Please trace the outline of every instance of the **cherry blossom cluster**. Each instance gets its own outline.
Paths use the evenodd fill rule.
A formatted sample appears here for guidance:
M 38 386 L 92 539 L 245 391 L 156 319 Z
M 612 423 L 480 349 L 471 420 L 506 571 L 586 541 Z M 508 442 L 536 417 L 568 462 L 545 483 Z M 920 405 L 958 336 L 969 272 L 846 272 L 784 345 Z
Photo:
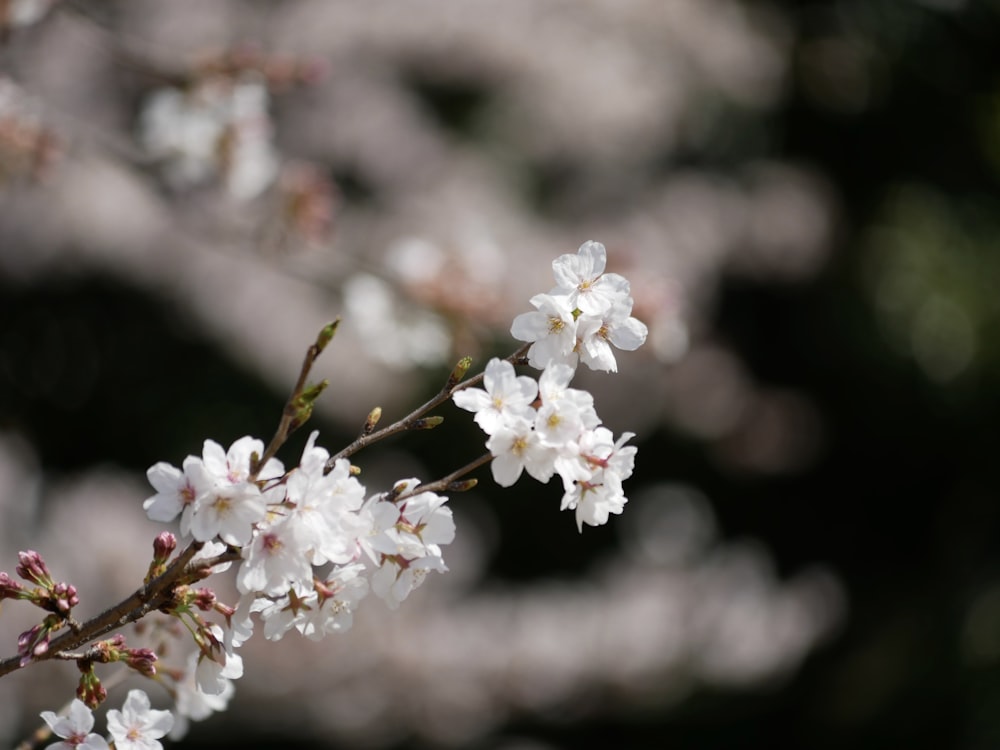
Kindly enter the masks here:
M 271 444 L 246 435 L 228 447 L 206 439 L 200 455 L 189 455 L 179 467 L 159 461 L 146 474 L 155 492 L 142 506 L 152 521 L 179 524 L 180 539 L 168 531 L 157 535 L 144 586 L 111 611 L 81 625 L 71 618 L 79 598 L 73 585 L 55 582 L 38 552 L 22 552 L 16 573 L 32 586 L 25 586 L 0 572 L 0 599 L 25 599 L 46 611 L 45 619 L 18 639 L 19 666 L 58 654 L 76 661 L 82 675 L 75 700 L 64 718 L 47 711 L 41 717 L 62 741 L 50 747 L 108 748 L 106 738 L 94 733 L 91 710 L 108 698 L 94 665 L 118 662 L 164 686 L 173 698 L 174 712 L 154 711 L 143 691 L 131 691 L 121 711 L 108 712 L 108 729 L 117 748 L 158 748 L 160 737 L 180 738 L 192 722 L 225 708 L 244 669 L 239 649 L 261 625 L 265 639 L 276 640 L 293 630 L 313 641 L 351 628 L 355 611 L 370 591 L 394 609 L 433 571 L 447 571 L 441 548 L 454 540 L 455 526 L 446 498 L 434 490 L 459 491 L 475 485 L 475 480 L 456 480 L 490 459 L 494 480 L 509 487 L 525 472 L 544 483 L 557 473 L 563 482 L 562 509 L 574 510 L 578 527 L 603 524 L 626 505 L 623 483 L 632 473 L 637 448 L 626 445 L 633 432 L 615 439 L 595 411 L 592 394 L 569 386 L 579 361 L 597 370 L 617 371 L 613 347 L 634 350 L 646 340 L 646 326 L 631 316 L 633 302 L 625 278 L 605 271 L 605 247 L 589 241 L 574 255 L 563 255 L 553 263 L 557 287 L 531 300 L 537 311 L 517 316 L 511 334 L 529 343 L 507 360 L 491 359 L 482 374 L 462 383 L 472 360 L 463 357 L 437 396 L 400 421 L 375 431 L 382 409 L 371 410 L 360 437 L 334 457 L 317 443 L 318 432 L 310 434 L 297 465 L 288 469 L 274 456 L 291 432 L 305 423 L 326 383 L 307 385 L 309 368 L 336 332 L 336 322 L 325 327 L 308 351 L 300 376 Z M 347 456 L 375 441 L 404 430 L 430 429 L 443 421 L 427 413 L 449 399 L 475 414 L 474 420 L 487 434 L 488 454 L 429 486 L 412 477 L 398 482 L 388 492 L 368 493 Z M 160 664 L 156 648 L 128 648 L 121 633 L 100 641 L 99 635 L 155 611 L 170 615 L 173 628 L 156 631 L 162 638 L 191 635 L 197 648 L 181 668 Z M 199 581 L 234 566 L 239 600 L 234 607 L 223 603 Z M 515 373 L 514 361 L 543 369 L 538 381 Z M 219 623 L 206 619 L 207 612 L 223 616 Z M 87 650 L 66 653 L 90 642 Z
M 321 75 L 322 69 L 318 63 L 266 57 L 251 50 L 237 50 L 203 62 L 194 72 L 184 75 L 184 85 L 162 87 L 149 94 L 139 118 L 137 137 L 147 156 L 158 163 L 167 182 L 176 189 L 184 189 L 219 180 L 235 200 L 249 200 L 260 194 L 274 182 L 279 172 L 279 155 L 273 144 L 274 127 L 269 112 L 272 91 L 300 83 L 311 83 Z
M 41 555 L 37 551 L 29 550 L 18 552 L 19 562 L 15 569 L 16 574 L 33 586 L 29 588 L 12 579 L 6 572 L 0 572 L 0 600 L 9 599 L 26 601 L 49 613 L 41 622 L 18 636 L 19 661 L 22 666 L 39 656 L 47 653 L 52 633 L 62 627 L 70 615 L 72 608 L 79 603 L 76 587 L 64 582 L 57 583 L 52 577 Z
M 269 96 L 265 82 L 250 74 L 234 79 L 215 76 L 201 80 L 188 89 L 169 87 L 157 90 L 146 102 L 139 124 L 139 139 L 148 156 L 160 163 L 165 178 L 171 186 L 181 189 L 205 183 L 214 178 L 220 178 L 235 199 L 250 199 L 262 192 L 276 177 L 278 161 L 271 142 L 272 127 L 268 111 Z
M 417 478 L 398 481 L 391 491 L 367 497 L 348 460 L 340 458 L 327 470 L 330 454 L 316 444 L 316 432 L 309 438 L 298 466 L 288 471 L 273 457 L 254 471 L 253 466 L 264 450 L 262 441 L 244 436 L 226 450 L 212 440 L 205 441 L 202 457 L 188 456 L 181 469 L 162 462 L 150 468 L 147 475 L 157 493 L 143 503 L 151 520 L 169 522 L 180 516 L 180 533 L 206 545 L 199 554 L 210 560 L 229 546 L 241 552 L 235 581 L 242 598 L 236 609 L 226 611 L 228 627 L 200 627 L 202 651 L 195 666 L 195 682 L 200 692 L 219 696 L 229 689 L 227 681 L 242 675 L 242 663 L 234 650 L 253 634 L 252 613 L 260 617 L 266 638 L 274 641 L 293 629 L 313 640 L 350 629 L 357 605 L 370 590 L 395 609 L 431 571 L 447 571 L 440 547 L 454 540 L 455 526 L 445 496 L 419 491 Z
M 560 509 L 575 510 L 577 526 L 606 524 L 610 514 L 620 514 L 627 500 L 621 483 L 632 474 L 636 448 L 624 445 L 635 433 L 626 432 L 617 440 L 600 422 L 590 393 L 568 387 L 579 361 L 596 370 L 617 371 L 617 364 L 611 345 L 633 351 L 646 340 L 646 325 L 631 316 L 632 304 L 628 281 L 618 274 L 604 273 L 607 252 L 602 244 L 591 241 L 583 244 L 576 255 L 564 254 L 552 262 L 557 285 L 549 293 L 536 295 L 531 301 L 537 310 L 516 317 L 511 330 L 513 337 L 532 343 L 528 351 L 529 363 L 543 371 L 538 382 L 527 376 L 516 376 L 512 363 L 494 358 L 486 367 L 483 389 L 467 389 L 456 392 L 452 398 L 459 407 L 475 413 L 475 421 L 489 437 L 486 446 L 494 457 L 490 466 L 495 482 L 505 487 L 513 485 L 524 471 L 543 483 L 558 473 L 565 487 Z
M 530 301 L 537 311 L 517 315 L 510 331 L 516 339 L 532 343 L 528 353 L 530 364 L 541 370 L 555 363 L 563 363 L 575 368 L 579 360 L 594 370 L 617 372 L 617 363 L 611 345 L 626 351 L 635 350 L 646 341 L 647 327 L 631 315 L 633 304 L 629 282 L 617 273 L 605 273 L 606 250 L 603 244 L 590 240 L 581 246 L 576 254 L 563 254 L 552 263 L 556 286 L 546 294 L 535 295 Z

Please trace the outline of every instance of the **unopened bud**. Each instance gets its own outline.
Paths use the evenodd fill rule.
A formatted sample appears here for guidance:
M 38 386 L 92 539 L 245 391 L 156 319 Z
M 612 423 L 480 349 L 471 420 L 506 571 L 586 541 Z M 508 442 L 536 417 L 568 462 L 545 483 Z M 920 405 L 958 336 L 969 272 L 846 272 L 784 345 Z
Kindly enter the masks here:
M 43 655 L 48 651 L 50 639 L 50 632 L 61 620 L 56 616 L 50 615 L 45 618 L 41 624 L 35 626 L 19 635 L 17 642 L 20 659 L 20 666 L 23 667 L 35 658 Z
M 80 603 L 75 586 L 62 582 L 53 587 L 51 591 L 51 597 L 58 612 L 62 614 L 67 614 L 75 606 Z
M 152 677 L 156 675 L 156 668 L 155 663 L 159 657 L 150 649 L 146 648 L 136 648 L 127 650 L 124 660 L 127 665 L 133 669 L 148 677 Z
M 20 564 L 16 567 L 16 573 L 21 577 L 31 582 L 48 589 L 55 584 L 41 556 L 38 552 L 31 550 L 18 552 Z
M 394 485 L 391 491 L 387 493 L 385 499 L 391 502 L 395 502 L 396 499 L 405 492 L 410 492 L 421 484 L 418 480 L 413 479 L 409 480 L 402 480 L 394 484 Z
M 163 574 L 167 566 L 167 562 L 177 546 L 177 541 L 175 536 L 169 532 L 161 532 L 154 540 L 153 544 L 154 552 L 154 557 L 149 566 L 144 581 L 148 583 L 155 578 Z M 258 460 L 255 453 L 251 459 L 252 464 Z
M 176 549 L 177 545 L 177 541 L 175 535 L 170 532 L 164 531 L 157 535 L 153 542 L 154 552 L 154 561 L 160 564 L 165 563 Z
M 322 352 L 332 339 L 336 333 L 338 327 L 340 323 L 340 318 L 339 318 L 326 325 L 320 332 L 316 341 L 316 345 L 318 352 Z
M 325 379 L 318 383 L 305 387 L 299 397 L 299 401 L 303 403 L 313 403 L 329 385 L 329 381 Z
M 82 674 L 76 692 L 77 697 L 92 710 L 97 708 L 107 697 L 107 691 L 102 685 L 99 679 L 93 670 L 93 665 L 89 663 L 85 666 L 81 665 Z
M 470 478 L 471 479 L 459 480 L 452 482 L 447 485 L 446 491 L 451 492 L 465 492 L 475 487 L 478 483 L 478 479 Z
M 15 599 L 24 598 L 28 595 L 23 586 L 14 580 L 5 572 L 0 572 L 0 600 L 8 598 Z
M 194 591 L 192 603 L 199 609 L 203 611 L 211 611 L 214 607 L 216 603 L 216 595 L 214 591 L 208 588 L 201 588 Z
M 295 429 L 299 428 L 309 420 L 312 414 L 315 402 L 330 383 L 325 379 L 318 383 L 305 387 L 294 401 L 292 405 L 294 410 L 291 427 Z
M 431 416 L 418 419 L 413 422 L 411 429 L 420 430 L 427 430 L 435 428 L 444 422 L 444 417 L 440 416 Z
M 382 408 L 377 406 L 371 410 L 366 419 L 362 432 L 363 435 L 368 435 L 372 432 L 382 416 Z
M 461 358 L 451 373 L 447 382 L 446 390 L 450 390 L 456 385 L 463 380 L 472 363 L 472 358 L 468 356 Z
M 124 636 L 120 634 L 116 634 L 115 636 L 109 639 L 97 642 L 89 649 L 86 660 L 81 660 L 77 662 L 81 672 L 89 671 L 91 662 L 102 663 L 111 663 L 121 659 L 124 651 L 126 642 Z

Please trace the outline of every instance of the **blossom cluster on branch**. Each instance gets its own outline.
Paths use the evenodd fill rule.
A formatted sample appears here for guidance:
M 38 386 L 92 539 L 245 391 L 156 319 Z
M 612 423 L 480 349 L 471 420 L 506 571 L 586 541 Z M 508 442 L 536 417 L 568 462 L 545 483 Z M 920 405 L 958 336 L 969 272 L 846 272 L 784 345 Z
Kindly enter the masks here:
M 485 370 L 485 390 L 463 390 L 454 395 L 455 404 L 476 414 L 475 421 L 490 437 L 486 444 L 494 458 L 491 469 L 496 482 L 505 488 L 514 484 L 523 471 L 545 483 L 557 472 L 565 485 L 561 508 L 575 510 L 578 527 L 605 524 L 609 515 L 622 513 L 626 500 L 621 482 L 632 474 L 636 448 L 623 446 L 635 434 L 626 432 L 616 441 L 596 413 L 591 393 L 569 387 L 579 360 L 596 370 L 617 371 L 617 365 L 611 346 L 634 351 L 646 340 L 647 326 L 631 316 L 632 304 L 628 281 L 618 274 L 604 273 L 607 251 L 602 244 L 591 241 L 583 244 L 576 255 L 565 254 L 552 263 L 558 285 L 547 294 L 536 295 L 531 301 L 538 312 L 521 314 L 513 321 L 512 336 L 531 343 L 527 356 L 532 365 L 544 370 L 537 383 L 527 376 L 516 377 L 512 363 L 493 358 Z
M 227 448 L 206 439 L 200 456 L 189 455 L 179 467 L 159 461 L 146 472 L 155 493 L 142 504 L 151 521 L 179 524 L 180 538 L 165 530 L 153 541 L 153 556 L 142 586 L 130 598 L 83 624 L 71 615 L 80 598 L 74 585 L 54 581 L 39 552 L 22 552 L 16 574 L 34 586 L 26 587 L 0 572 L 0 599 L 26 600 L 47 612 L 42 622 L 19 636 L 17 657 L 0 661 L 0 676 L 38 661 L 56 658 L 75 661 L 82 674 L 76 697 L 63 716 L 47 711 L 41 714 L 51 733 L 63 739 L 49 748 L 107 748 L 105 737 L 93 732 L 93 712 L 108 696 L 94 665 L 118 662 L 165 687 L 173 699 L 173 711 L 154 710 L 144 690 L 131 690 L 122 709 L 107 712 L 108 730 L 117 748 L 159 748 L 161 736 L 182 737 L 189 724 L 225 707 L 244 668 L 238 650 L 261 624 L 265 639 L 276 640 L 293 630 L 313 640 L 350 629 L 359 602 L 372 592 L 395 610 L 432 571 L 446 572 L 442 549 L 456 537 L 452 512 L 440 490 L 456 493 L 473 487 L 476 480 L 461 478 L 491 459 L 493 476 L 500 486 L 511 486 L 524 471 L 543 482 L 558 474 L 563 482 L 562 508 L 576 511 L 577 526 L 604 524 L 627 503 L 622 482 L 632 474 L 636 448 L 624 445 L 634 434 L 627 432 L 617 439 L 600 422 L 590 393 L 569 387 L 578 361 L 605 372 L 618 369 L 610 346 L 633 350 L 644 342 L 647 328 L 632 316 L 628 281 L 605 271 L 606 253 L 602 244 L 587 241 L 576 254 L 565 254 L 552 263 L 558 286 L 532 300 L 538 311 L 517 317 L 511 334 L 529 343 L 506 360 L 492 359 L 480 375 L 464 380 L 472 360 L 461 359 L 438 395 L 398 422 L 376 430 L 382 410 L 372 409 L 357 440 L 334 455 L 317 444 L 318 432 L 311 433 L 297 466 L 288 469 L 274 456 L 293 431 L 305 424 L 327 383 L 307 383 L 312 364 L 332 338 L 338 323 L 327 325 L 307 353 L 297 383 L 270 444 L 246 435 Z M 428 413 L 449 399 L 475 414 L 475 421 L 488 435 L 487 454 L 435 483 L 403 478 L 389 490 L 371 493 L 357 478 L 362 471 L 348 460 L 358 450 L 400 431 L 430 429 L 444 421 Z M 191 637 L 197 649 L 182 668 L 161 666 L 155 648 L 128 648 L 123 634 L 99 638 L 156 611 L 173 617 L 184 629 L 157 631 L 164 647 L 174 635 Z M 198 583 L 235 565 L 239 600 L 233 606 L 219 602 L 214 591 Z M 543 368 L 539 381 L 516 375 L 515 363 Z

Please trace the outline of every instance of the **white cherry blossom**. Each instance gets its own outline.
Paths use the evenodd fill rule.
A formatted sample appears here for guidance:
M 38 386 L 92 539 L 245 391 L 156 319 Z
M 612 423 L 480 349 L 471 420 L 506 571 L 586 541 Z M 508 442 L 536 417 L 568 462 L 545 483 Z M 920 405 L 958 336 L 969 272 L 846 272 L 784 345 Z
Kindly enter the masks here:
M 193 505 L 197 498 L 209 492 L 212 486 L 211 478 L 201 469 L 202 460 L 194 456 L 188 456 L 183 463 L 183 471 L 165 462 L 159 462 L 147 470 L 147 477 L 157 494 L 144 501 L 143 506 L 150 520 L 167 523 L 171 522 L 187 508 Z
M 44 711 L 39 714 L 55 735 L 65 741 L 49 744 L 45 750 L 108 750 L 108 743 L 101 735 L 90 732 L 94 724 L 94 717 L 90 709 L 79 699 L 74 699 L 70 705 L 67 715 L 61 716 L 51 711 Z
M 574 308 L 566 297 L 549 294 L 538 294 L 531 298 L 530 302 L 536 308 L 535 312 L 522 313 L 514 319 L 511 329 L 511 334 L 515 339 L 533 343 L 528 351 L 529 363 L 537 369 L 543 369 L 553 363 L 563 363 L 575 367 L 577 359 L 575 351 L 577 340 L 576 319 L 573 313 Z
M 270 524 L 255 535 L 251 542 L 243 547 L 241 552 L 243 560 L 236 578 L 237 587 L 241 593 L 258 592 L 268 595 L 281 594 L 296 584 L 305 585 L 311 582 L 313 568 L 307 553 L 307 548 L 302 539 L 301 526 L 283 517 L 278 522 Z
M 263 192 L 277 177 L 278 161 L 272 143 L 272 125 L 268 114 L 269 96 L 265 82 L 254 76 L 247 76 L 235 81 L 216 76 L 206 78 L 183 90 L 171 87 L 159 89 L 148 98 L 141 113 L 137 137 L 148 155 L 161 163 L 166 181 L 179 190 L 220 178 L 233 197 L 239 200 L 249 200 Z
M 474 421 L 490 436 L 503 424 L 512 419 L 519 418 L 533 419 L 533 410 L 530 406 L 538 394 L 538 383 L 528 376 L 516 376 L 514 367 L 509 361 L 492 358 L 486 366 L 483 383 L 486 389 L 470 388 L 458 391 L 452 396 L 456 405 L 475 414 Z
M 116 750 L 162 750 L 162 745 L 158 740 L 168 734 L 174 724 L 174 718 L 169 711 L 151 709 L 149 698 L 143 690 L 134 689 L 129 691 L 125 702 L 121 710 L 109 710 L 107 716 L 108 730 L 114 740 Z
M 563 479 L 565 492 L 561 504 L 561 510 L 575 510 L 578 529 L 582 531 L 583 523 L 594 526 L 606 523 L 610 514 L 620 514 L 627 502 L 622 483 L 633 471 L 636 447 L 623 445 L 635 435 L 629 432 L 623 433 L 616 442 L 611 432 L 602 426 L 582 434 L 577 447 L 578 451 L 574 457 L 561 457 L 557 462 L 557 469 Z
M 425 557 L 416 560 L 404 561 L 388 558 L 372 576 L 371 581 L 372 592 L 384 600 L 389 609 L 396 609 L 409 595 L 412 591 L 421 585 L 430 571 L 445 572 L 447 568 L 442 559 L 437 557 Z
M 246 483 L 249 479 L 251 461 L 254 454 L 261 456 L 264 452 L 264 445 L 261 440 L 248 436 L 244 436 L 233 443 L 228 450 L 223 450 L 222 446 L 211 440 L 205 440 L 203 448 L 203 459 L 205 469 L 214 480 L 220 484 L 239 485 Z M 258 472 L 257 478 L 263 480 L 278 478 L 285 472 L 281 462 L 271 457 Z
M 431 492 L 424 492 L 405 500 L 400 509 L 400 517 L 395 528 L 399 545 L 398 552 L 412 558 L 424 556 L 441 557 L 440 545 L 452 543 L 455 535 L 455 526 L 451 509 L 445 505 L 448 499 Z
M 593 370 L 609 372 L 617 372 L 617 362 L 611 347 L 612 344 L 619 349 L 633 351 L 644 343 L 649 330 L 642 322 L 631 316 L 632 302 L 631 297 L 611 305 L 602 315 L 582 316 L 578 322 L 578 332 L 579 344 L 577 348 L 581 361 Z
M 208 694 L 199 689 L 195 677 L 199 655 L 197 651 L 190 655 L 185 671 L 172 687 L 175 695 L 175 723 L 168 736 L 175 741 L 181 739 L 187 732 L 190 721 L 201 721 L 216 713 L 226 709 L 229 701 L 235 693 L 235 687 L 230 680 L 223 678 L 223 689 L 217 694 Z
M 283 511 L 289 524 L 294 528 L 302 550 L 311 565 L 321 565 L 330 562 L 346 564 L 357 556 L 357 538 L 366 532 L 366 524 L 357 512 L 364 503 L 364 488 L 350 473 L 350 463 L 345 459 L 338 460 L 332 471 L 327 473 L 325 467 L 329 454 L 325 449 L 314 446 L 318 433 L 313 431 L 308 440 L 299 467 L 292 471 L 287 482 L 286 507 Z
M 317 606 L 316 593 L 311 589 L 307 590 L 291 588 L 285 595 L 271 599 L 258 599 L 254 605 L 254 610 L 259 612 L 264 625 L 264 637 L 268 640 L 281 640 L 286 633 L 301 623 L 309 612 Z
M 549 294 L 565 296 L 570 309 L 578 309 L 585 315 L 600 315 L 614 303 L 629 295 L 629 283 L 624 277 L 613 273 L 605 274 L 606 260 L 606 250 L 603 244 L 593 241 L 588 241 L 581 246 L 576 254 L 565 254 L 554 260 L 552 266 L 557 285 Z
M 301 633 L 312 640 L 319 640 L 329 633 L 344 632 L 350 629 L 353 623 L 353 613 L 362 599 L 367 595 L 369 588 L 368 580 L 363 575 L 365 568 L 360 564 L 353 564 L 334 570 L 329 578 L 314 590 L 315 606 L 305 612 L 296 625 Z
M 217 537 L 227 544 L 242 546 L 248 543 L 253 536 L 254 524 L 263 521 L 267 513 L 267 506 L 264 498 L 256 485 L 246 483 L 241 485 L 217 486 L 212 493 L 201 498 L 192 506 L 190 516 L 183 515 L 180 528 L 183 534 L 189 534 L 199 541 L 211 541 Z
M 492 474 L 497 484 L 503 487 L 513 486 L 525 469 L 534 478 L 543 483 L 548 481 L 554 473 L 554 463 L 557 453 L 555 449 L 543 444 L 532 422 L 523 421 L 509 426 L 504 426 L 497 430 L 488 440 L 486 446 L 494 457 L 491 466 Z
M 195 679 L 198 689 L 202 692 L 209 695 L 220 695 L 226 688 L 227 683 L 231 680 L 239 679 L 243 674 L 243 661 L 240 655 L 220 649 L 214 653 L 222 662 L 201 653 L 195 669 Z M 217 631 L 221 637 L 221 628 L 213 625 L 213 630 Z

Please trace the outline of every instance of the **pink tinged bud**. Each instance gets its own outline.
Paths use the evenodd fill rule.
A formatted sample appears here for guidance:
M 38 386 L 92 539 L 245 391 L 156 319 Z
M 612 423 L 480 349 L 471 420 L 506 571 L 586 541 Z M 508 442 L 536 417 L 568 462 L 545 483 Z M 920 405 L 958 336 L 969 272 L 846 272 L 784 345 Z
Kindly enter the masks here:
M 125 638 L 122 634 L 117 634 L 111 638 L 103 641 L 95 643 L 88 655 L 87 660 L 77 662 L 82 672 L 86 672 L 92 670 L 91 662 L 104 663 L 110 663 L 121 660 L 125 651 Z
M 45 588 L 51 588 L 54 583 L 44 562 L 39 553 L 32 550 L 18 552 L 20 563 L 16 569 L 16 573 L 22 578 Z
M 155 537 L 153 545 L 154 551 L 154 557 L 149 567 L 145 580 L 147 583 L 153 579 L 163 574 L 168 560 L 177 547 L 177 541 L 175 536 L 169 532 L 162 532 Z
M 155 663 L 158 658 L 152 650 L 147 648 L 129 649 L 125 659 L 126 664 L 133 669 L 148 677 L 152 677 L 156 675 L 156 670 Z
M 78 686 L 76 693 L 77 697 L 92 710 L 96 709 L 107 697 L 107 691 L 99 682 L 97 685 L 86 688 L 82 685 Z
M 107 697 L 107 691 L 101 683 L 99 679 L 93 671 L 92 664 L 82 673 L 76 692 L 77 697 L 92 710 L 97 708 Z
M 216 596 L 213 590 L 206 588 L 196 589 L 194 595 L 193 604 L 199 609 L 203 611 L 210 611 L 214 608 L 216 601 Z
M 62 582 L 53 587 L 51 593 L 52 600 L 59 613 L 64 614 L 69 613 L 70 609 L 80 603 L 75 586 Z
M 177 544 L 176 536 L 169 532 L 162 532 L 154 539 L 154 560 L 158 563 L 165 562 L 172 554 L 176 550 Z
M 8 574 L 4 572 L 0 572 L 0 600 L 8 598 L 16 599 L 19 598 L 25 598 L 27 594 L 19 583 L 10 578 Z
M 37 625 L 19 635 L 17 643 L 19 652 L 27 650 L 29 645 L 37 638 L 38 634 L 41 629 L 42 625 Z
M 21 657 L 19 666 L 23 667 L 34 659 L 45 654 L 49 647 L 49 627 L 45 621 L 22 633 L 18 638 L 18 653 Z

